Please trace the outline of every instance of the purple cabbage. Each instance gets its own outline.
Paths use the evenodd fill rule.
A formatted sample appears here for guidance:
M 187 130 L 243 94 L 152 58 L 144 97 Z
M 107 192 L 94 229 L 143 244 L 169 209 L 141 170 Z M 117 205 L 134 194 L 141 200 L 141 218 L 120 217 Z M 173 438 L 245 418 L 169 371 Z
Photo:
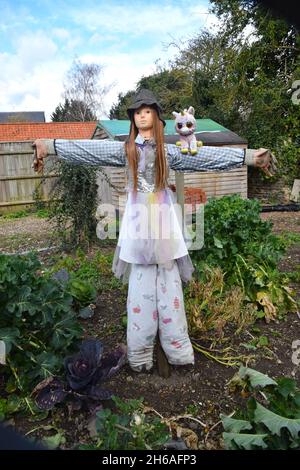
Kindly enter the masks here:
M 126 363 L 126 349 L 125 345 L 121 345 L 113 352 L 103 357 L 103 346 L 101 342 L 94 338 L 83 340 L 79 352 L 65 359 L 64 363 L 65 367 L 65 382 L 56 377 L 50 377 L 41 382 L 37 385 L 32 393 L 38 407 L 44 410 L 50 410 L 57 404 L 62 402 L 67 398 L 72 400 L 73 404 L 68 408 L 73 409 L 80 409 L 84 403 L 90 410 L 97 406 L 97 402 L 110 399 L 113 396 L 111 392 L 102 388 L 101 383 L 114 375 Z
M 99 340 L 88 339 L 83 341 L 79 352 L 76 354 L 65 359 L 66 378 L 69 385 L 73 390 L 79 390 L 84 388 L 88 385 L 97 383 L 98 370 L 101 369 L 101 362 L 103 351 L 103 347 Z

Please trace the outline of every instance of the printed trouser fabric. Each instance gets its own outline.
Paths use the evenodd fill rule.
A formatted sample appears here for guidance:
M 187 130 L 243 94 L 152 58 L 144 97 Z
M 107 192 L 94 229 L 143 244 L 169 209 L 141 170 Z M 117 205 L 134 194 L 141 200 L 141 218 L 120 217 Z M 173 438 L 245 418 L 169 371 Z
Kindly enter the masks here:
M 194 352 L 188 334 L 181 280 L 176 260 L 169 269 L 162 265 L 152 265 L 132 264 L 128 287 L 127 308 L 128 316 L 127 335 L 128 360 L 132 369 L 138 371 L 145 369 L 149 370 L 153 365 L 153 354 L 155 338 L 158 330 L 161 344 L 169 363 L 177 365 L 194 364 Z

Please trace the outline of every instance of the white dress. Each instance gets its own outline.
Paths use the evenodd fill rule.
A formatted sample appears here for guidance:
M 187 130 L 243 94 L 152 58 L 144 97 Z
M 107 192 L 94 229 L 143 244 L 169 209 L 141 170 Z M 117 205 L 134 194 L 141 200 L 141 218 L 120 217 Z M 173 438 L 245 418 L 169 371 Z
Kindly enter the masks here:
M 181 211 L 172 190 L 167 187 L 159 191 L 155 191 L 155 144 L 150 140 L 147 144 L 138 145 L 139 149 L 138 176 L 138 191 L 133 193 L 133 180 L 127 165 L 127 199 L 124 214 L 122 218 L 118 242 L 115 252 L 112 269 L 116 277 L 122 279 L 124 283 L 128 282 L 131 264 L 160 264 L 167 268 L 171 268 L 176 260 L 181 278 L 185 283 L 191 279 L 194 268 L 188 252 L 188 247 L 191 242 L 185 223 L 181 221 Z M 139 144 L 140 136 L 135 141 Z

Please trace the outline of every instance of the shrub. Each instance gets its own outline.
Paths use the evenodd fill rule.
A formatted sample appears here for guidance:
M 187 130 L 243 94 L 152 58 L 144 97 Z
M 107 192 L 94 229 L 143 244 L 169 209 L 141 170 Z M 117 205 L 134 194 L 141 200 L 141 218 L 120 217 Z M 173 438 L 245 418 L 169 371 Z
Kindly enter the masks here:
M 96 228 L 97 222 L 95 217 L 97 206 L 97 193 L 98 189 L 97 182 L 97 167 L 93 166 L 75 165 L 65 162 L 57 162 L 57 166 L 59 170 L 57 179 L 51 192 L 48 204 L 50 219 L 54 221 L 58 233 L 61 239 L 63 247 L 67 248 L 81 245 L 85 245 L 96 238 Z

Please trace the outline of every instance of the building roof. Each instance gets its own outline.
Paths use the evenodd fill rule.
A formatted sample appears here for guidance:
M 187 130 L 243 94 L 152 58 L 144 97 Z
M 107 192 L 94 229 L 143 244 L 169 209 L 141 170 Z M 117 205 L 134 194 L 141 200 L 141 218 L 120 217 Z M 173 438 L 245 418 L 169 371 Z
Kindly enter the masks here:
M 6 123 L 27 122 L 45 122 L 45 113 L 42 111 L 35 111 L 25 112 L 22 111 L 18 112 L 0 112 L 0 123 Z
M 97 123 L 95 120 L 90 122 L 61 122 L 39 123 L 8 123 L 0 124 L 0 141 L 4 142 L 21 141 L 31 141 L 40 138 L 47 138 L 52 139 L 56 138 L 65 139 L 91 139 L 93 136 L 96 129 Z
M 204 144 L 218 145 L 235 144 L 247 144 L 247 140 L 214 121 L 210 119 L 196 119 L 196 131 L 195 133 L 197 140 L 202 140 Z M 130 120 L 102 120 L 98 122 L 97 130 L 102 131 L 106 134 L 106 137 L 118 140 L 125 140 L 129 133 L 130 125 Z M 178 134 L 175 132 L 174 119 L 166 120 L 165 135 L 165 141 L 169 143 L 175 143 L 179 138 Z

